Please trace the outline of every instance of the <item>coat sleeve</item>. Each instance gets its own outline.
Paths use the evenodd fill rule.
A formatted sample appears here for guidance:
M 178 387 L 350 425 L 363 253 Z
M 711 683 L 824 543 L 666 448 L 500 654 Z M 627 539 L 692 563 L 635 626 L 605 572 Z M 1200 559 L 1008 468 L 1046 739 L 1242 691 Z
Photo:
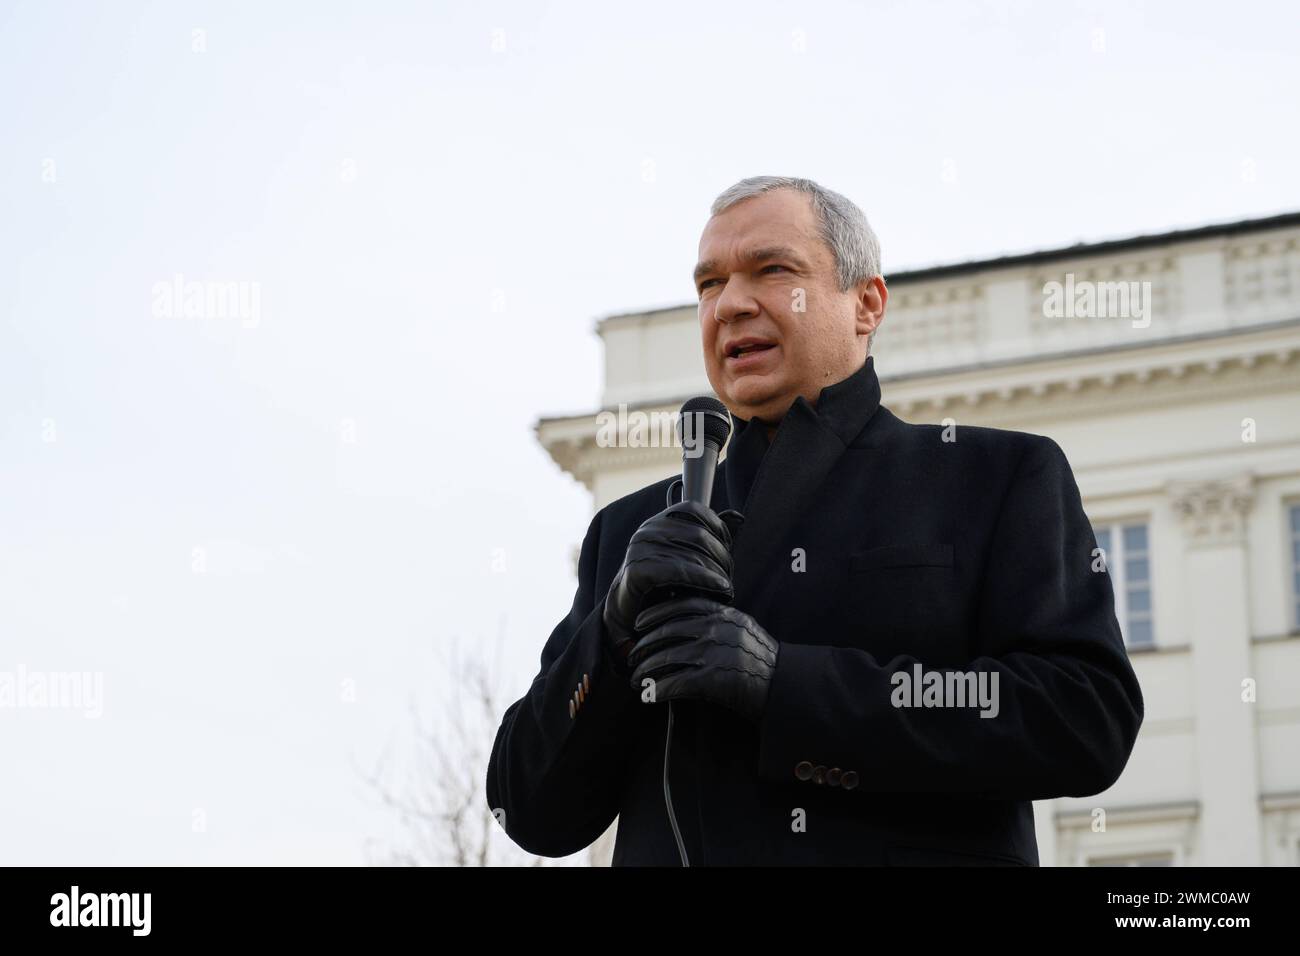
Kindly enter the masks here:
M 971 645 L 979 653 L 963 670 L 986 673 L 999 702 L 996 716 L 980 717 L 980 707 L 896 707 L 892 701 L 895 672 L 929 671 L 928 663 L 906 655 L 880 661 L 865 651 L 847 647 L 782 643 L 760 732 L 760 776 L 773 781 L 796 782 L 795 766 L 804 761 L 857 774 L 857 787 L 864 792 L 957 792 L 1003 799 L 1030 800 L 1098 794 L 1117 780 L 1132 750 L 1144 713 L 1143 698 L 1116 620 L 1111 579 L 1094 557 L 1095 539 L 1066 456 L 1053 440 L 1035 435 L 1024 447 L 999 511 L 983 569 Z
M 570 855 L 593 843 L 618 814 L 631 732 L 640 700 L 629 684 L 615 676 L 602 634 L 603 595 L 595 594 L 601 516 L 599 512 L 590 524 L 580 551 L 577 589 L 570 612 L 554 629 L 541 652 L 540 669 L 525 695 L 505 711 L 492 748 L 485 781 L 488 806 L 513 841 L 532 854 L 549 857 Z

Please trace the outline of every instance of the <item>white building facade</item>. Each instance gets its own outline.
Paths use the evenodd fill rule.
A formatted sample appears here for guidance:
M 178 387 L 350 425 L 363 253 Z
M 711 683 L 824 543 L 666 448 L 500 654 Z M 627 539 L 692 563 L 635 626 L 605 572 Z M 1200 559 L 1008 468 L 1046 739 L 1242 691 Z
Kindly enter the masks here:
M 1300 213 L 887 275 L 889 306 L 873 347 L 884 405 L 907 421 L 991 426 L 1049 435 L 1061 445 L 1071 463 L 1111 575 L 1120 621 L 1145 698 L 1146 717 L 1125 773 L 1103 794 L 1035 803 L 1041 865 L 1300 865 Z M 595 508 L 680 470 L 680 454 L 658 429 L 689 396 L 712 393 L 703 368 L 697 310 L 693 302 L 678 308 L 612 316 L 597 324 L 605 349 L 604 407 L 588 414 L 540 420 L 537 435 L 556 463 L 592 491 Z M 652 422 L 633 447 L 607 447 L 611 420 Z M 597 849 L 607 861 L 613 828 Z

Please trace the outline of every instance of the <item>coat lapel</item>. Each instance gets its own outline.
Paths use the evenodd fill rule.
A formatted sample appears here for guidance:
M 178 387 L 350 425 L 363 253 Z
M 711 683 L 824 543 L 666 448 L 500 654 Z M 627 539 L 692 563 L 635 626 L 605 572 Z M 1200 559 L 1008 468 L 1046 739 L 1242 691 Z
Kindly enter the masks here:
M 817 491 L 846 447 L 829 428 L 823 424 L 807 401 L 800 396 L 787 413 L 759 467 L 745 505 L 745 520 L 736 540 L 734 576 L 737 606 L 745 606 L 793 526 L 812 507 Z
M 771 443 L 762 456 L 746 500 L 737 504 L 740 469 L 726 469 L 727 500 L 732 508 L 743 509 L 745 521 L 736 539 L 734 577 L 737 606 L 749 604 L 794 527 L 816 507 L 819 490 L 849 444 L 861 431 L 879 406 L 880 391 L 871 356 L 859 371 L 842 382 L 822 390 L 816 410 L 804 397 L 798 397 L 782 420 Z M 750 422 L 738 437 L 738 463 L 742 466 L 765 439 L 760 422 Z

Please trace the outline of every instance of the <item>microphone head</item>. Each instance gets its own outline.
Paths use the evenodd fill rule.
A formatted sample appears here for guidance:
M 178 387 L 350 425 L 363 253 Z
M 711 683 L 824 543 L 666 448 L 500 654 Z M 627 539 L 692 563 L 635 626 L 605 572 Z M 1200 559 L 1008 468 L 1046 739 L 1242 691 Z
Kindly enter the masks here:
M 700 396 L 688 400 L 681 407 L 677 424 L 678 436 L 684 451 L 684 457 L 697 457 L 704 453 L 704 446 L 710 446 L 715 453 L 720 451 L 726 443 L 732 428 L 730 413 L 722 402 L 710 396 Z

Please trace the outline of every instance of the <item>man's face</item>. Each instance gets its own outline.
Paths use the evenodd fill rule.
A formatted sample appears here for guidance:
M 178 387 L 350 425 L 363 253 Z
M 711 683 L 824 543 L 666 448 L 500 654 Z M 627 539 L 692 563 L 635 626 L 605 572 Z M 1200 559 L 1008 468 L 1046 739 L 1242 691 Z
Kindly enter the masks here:
M 735 416 L 776 424 L 800 394 L 814 404 L 822 388 L 843 380 L 860 368 L 867 355 L 867 337 L 883 318 L 887 293 L 882 279 L 876 278 L 847 291 L 839 291 L 833 253 L 820 237 L 809 195 L 795 190 L 778 189 L 742 201 L 709 220 L 701 236 L 696 281 L 705 365 L 710 385 Z

